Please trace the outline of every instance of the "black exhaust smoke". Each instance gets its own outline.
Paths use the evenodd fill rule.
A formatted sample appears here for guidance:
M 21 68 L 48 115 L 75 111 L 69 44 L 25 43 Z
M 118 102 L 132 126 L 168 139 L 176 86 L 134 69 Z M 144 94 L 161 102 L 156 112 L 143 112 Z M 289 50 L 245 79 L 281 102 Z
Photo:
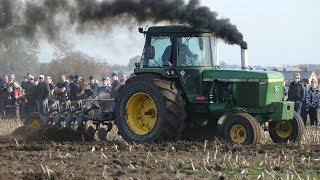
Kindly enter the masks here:
M 7 26 L 12 22 L 19 27 L 25 35 L 32 37 L 40 30 L 51 38 L 55 38 L 61 30 L 61 16 L 69 23 L 77 26 L 79 30 L 88 30 L 96 28 L 109 28 L 115 25 L 138 25 L 149 22 L 155 23 L 164 22 L 175 24 L 187 24 L 197 28 L 202 28 L 211 30 L 215 35 L 230 44 L 239 44 L 243 49 L 247 49 L 247 44 L 243 39 L 243 35 L 239 32 L 236 26 L 231 24 L 229 19 L 223 18 L 218 18 L 218 13 L 211 11 L 208 7 L 200 5 L 199 0 L 191 0 L 187 3 L 183 0 L 93 0 L 38 0 L 26 1 L 21 6 L 17 1 L 1 0 L 1 7 L 7 9 L 7 12 L 0 15 L 0 28 Z M 22 6 L 22 13 L 18 13 L 11 7 Z M 14 6 L 10 3 L 15 3 Z
M 1 0 L 0 7 L 0 13 L 1 11 L 0 18 L 0 28 L 1 28 L 0 30 L 9 26 L 10 26 L 12 19 L 12 9 L 11 5 L 10 0 Z

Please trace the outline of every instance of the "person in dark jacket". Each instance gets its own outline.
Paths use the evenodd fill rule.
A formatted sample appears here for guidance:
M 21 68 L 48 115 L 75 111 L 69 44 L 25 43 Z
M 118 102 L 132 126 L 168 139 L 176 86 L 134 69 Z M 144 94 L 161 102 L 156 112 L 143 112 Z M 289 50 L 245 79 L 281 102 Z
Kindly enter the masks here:
M 298 73 L 297 72 L 294 76 L 294 81 L 289 85 L 288 96 L 288 101 L 293 101 L 295 103 L 294 106 L 294 110 L 299 114 L 301 114 L 301 110 L 302 102 L 303 101 L 305 96 L 305 92 L 304 87 L 300 80 L 300 74 Z
M 36 110 L 36 85 L 34 83 L 34 77 L 32 76 L 31 75 L 28 79 L 28 81 L 31 83 L 26 84 L 25 91 L 25 101 L 23 109 L 24 117 L 27 117 L 29 113 L 37 111 Z
M 312 125 L 318 126 L 318 110 L 320 103 L 320 92 L 318 88 L 318 84 L 316 80 L 314 78 L 311 82 L 311 86 L 306 96 L 308 106 L 308 110 L 310 118 L 310 125 L 314 126 Z
M 44 81 L 49 85 L 50 93 L 49 91 L 49 96 L 48 100 L 50 105 L 53 104 L 54 92 L 55 85 L 54 84 L 52 81 L 52 77 L 50 76 L 46 76 L 46 80 Z
M 28 81 L 29 77 L 33 76 L 30 74 L 32 73 L 27 73 L 25 77 L 24 75 L 24 81 L 21 82 L 21 88 L 24 89 L 25 89 L 25 88 L 29 83 L 29 79 Z
M 0 76 L 0 88 L 4 88 L 6 83 L 5 82 Z
M 302 84 L 303 82 L 305 94 L 304 99 L 302 102 L 301 112 L 301 116 L 304 122 L 305 127 L 307 124 L 307 117 L 309 113 L 308 112 L 308 108 L 306 95 L 307 95 L 310 88 L 309 85 L 309 79 L 302 79 Z
M 75 76 L 71 75 L 69 77 L 69 83 L 70 81 L 69 88 L 70 86 L 69 100 L 72 101 L 77 100 L 77 92 L 79 88 L 80 84 L 79 86 L 78 78 L 79 78 L 76 74 Z
M 3 117 L 4 113 L 4 103 L 5 97 L 4 99 L 5 90 L 5 86 L 6 84 L 4 80 L 0 77 L 0 118 Z
M 65 102 L 68 98 L 68 91 L 70 90 L 69 88 L 69 84 L 66 80 L 66 76 L 65 75 L 61 75 L 60 78 L 60 82 L 57 83 L 54 90 L 55 95 L 57 100 L 62 101 L 60 102 Z
M 110 98 L 115 98 L 116 96 L 116 92 L 117 94 L 116 89 L 116 88 L 120 82 L 119 83 L 118 76 L 116 73 L 112 73 L 112 77 L 113 81 L 111 85 L 110 96 Z
M 15 92 L 13 88 L 13 83 L 9 83 L 11 84 L 8 84 L 6 93 L 5 104 L 4 102 L 5 106 L 5 113 L 6 117 L 5 118 L 11 119 L 15 119 L 16 117 L 16 105 Z
M 93 90 L 94 94 L 92 97 L 92 98 L 96 98 L 95 97 L 98 93 L 98 85 L 95 81 L 95 80 L 93 76 L 89 76 L 89 84 L 91 89 Z
M 50 90 L 49 86 L 44 80 L 44 75 L 40 75 L 39 78 L 39 82 L 37 86 L 36 87 L 36 91 L 37 101 L 36 99 L 37 106 L 37 110 L 42 114 L 47 112 L 46 109 L 46 107 L 44 105 L 45 101 L 47 101 L 49 96 Z

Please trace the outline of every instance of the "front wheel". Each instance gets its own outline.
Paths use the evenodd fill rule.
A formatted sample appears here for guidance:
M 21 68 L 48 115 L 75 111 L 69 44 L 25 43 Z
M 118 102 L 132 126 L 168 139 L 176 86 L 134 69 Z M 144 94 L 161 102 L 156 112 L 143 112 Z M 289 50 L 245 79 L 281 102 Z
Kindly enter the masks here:
M 224 130 L 224 135 L 225 139 L 228 143 L 237 144 L 255 144 L 260 142 L 261 133 L 259 124 L 258 123 L 254 117 L 249 114 L 245 113 L 241 113 L 241 114 L 230 115 L 225 121 L 223 124 Z
M 301 141 L 304 131 L 304 124 L 302 119 L 300 115 L 296 112 L 294 112 L 294 115 L 292 120 L 274 121 L 269 122 L 269 134 L 274 143 L 285 143 L 289 141 L 292 141 L 297 142 Z

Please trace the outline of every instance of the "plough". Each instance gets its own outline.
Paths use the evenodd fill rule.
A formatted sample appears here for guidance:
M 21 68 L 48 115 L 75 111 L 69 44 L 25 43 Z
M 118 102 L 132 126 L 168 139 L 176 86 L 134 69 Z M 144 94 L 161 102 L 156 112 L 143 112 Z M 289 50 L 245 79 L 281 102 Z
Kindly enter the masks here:
M 114 119 L 114 113 L 110 110 L 106 111 L 102 111 L 97 101 L 89 99 L 87 100 L 81 100 L 74 102 L 68 101 L 62 104 L 58 101 L 56 101 L 49 107 L 47 102 L 44 104 L 48 112 L 42 114 L 38 112 L 31 112 L 25 122 L 25 126 L 30 129 L 39 128 L 44 125 L 49 124 L 60 127 L 67 127 L 79 130 L 83 132 L 85 137 L 92 138 L 97 130 L 98 134 L 98 138 L 101 140 L 105 140 L 107 132 L 109 132 L 112 128 L 112 122 Z M 101 101 L 108 101 L 112 104 L 114 100 L 98 100 Z

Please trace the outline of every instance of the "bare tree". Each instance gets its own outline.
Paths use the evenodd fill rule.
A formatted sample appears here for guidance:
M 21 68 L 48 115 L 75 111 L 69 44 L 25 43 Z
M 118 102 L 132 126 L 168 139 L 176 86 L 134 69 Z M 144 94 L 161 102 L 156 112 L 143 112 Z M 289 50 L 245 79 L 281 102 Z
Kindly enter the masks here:
M 16 31 L 12 28 L 13 29 L 9 29 L 0 31 L 0 73 L 15 73 L 17 80 L 21 80 L 26 73 L 29 72 L 33 74 L 38 74 L 39 70 L 39 62 L 38 53 L 39 55 L 38 47 L 38 43 L 36 40 L 26 39 L 18 35 Z
M 97 61 L 93 58 L 86 55 L 80 52 L 76 52 L 74 53 L 68 54 L 62 57 L 59 57 L 51 61 L 48 66 L 48 70 L 47 74 L 51 76 L 56 81 L 58 80 L 60 75 L 64 74 L 69 75 L 74 75 L 76 74 L 82 77 L 87 79 L 89 75 L 95 75 L 95 71 L 98 65 L 98 61 Z

